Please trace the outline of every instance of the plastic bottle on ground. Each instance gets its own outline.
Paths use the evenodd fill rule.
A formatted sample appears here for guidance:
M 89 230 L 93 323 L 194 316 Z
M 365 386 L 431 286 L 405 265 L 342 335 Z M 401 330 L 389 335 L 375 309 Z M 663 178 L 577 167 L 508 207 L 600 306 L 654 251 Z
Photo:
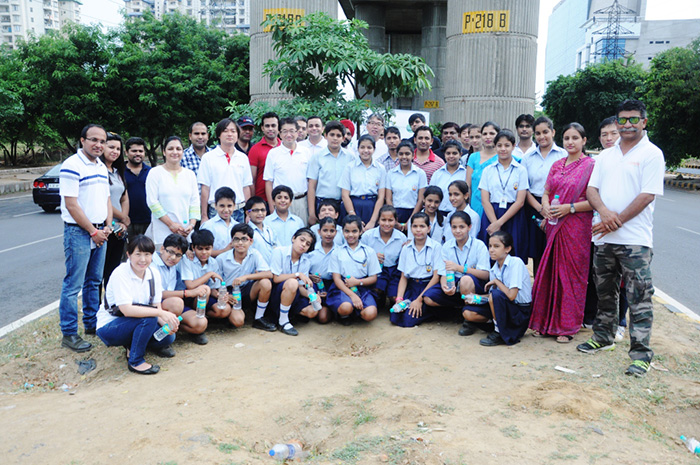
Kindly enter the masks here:
M 683 435 L 681 435 L 680 438 L 684 443 L 690 452 L 691 451 L 693 454 L 700 455 L 700 442 L 693 437 L 689 438 L 687 438 Z
M 160 341 L 164 339 L 165 337 L 171 333 L 170 328 L 168 324 L 166 324 L 160 328 L 155 332 L 153 336 L 156 341 Z M 182 316 L 177 316 L 178 321 L 182 321 Z
M 553 200 L 551 202 L 551 207 L 553 207 L 561 205 L 559 198 L 559 195 L 555 195 Z M 550 218 L 548 221 L 549 224 L 556 225 L 558 222 L 558 218 Z
M 293 443 L 286 444 L 275 444 L 269 452 L 269 455 L 273 458 L 278 461 L 292 460 L 301 457 L 302 453 L 302 448 L 299 444 Z

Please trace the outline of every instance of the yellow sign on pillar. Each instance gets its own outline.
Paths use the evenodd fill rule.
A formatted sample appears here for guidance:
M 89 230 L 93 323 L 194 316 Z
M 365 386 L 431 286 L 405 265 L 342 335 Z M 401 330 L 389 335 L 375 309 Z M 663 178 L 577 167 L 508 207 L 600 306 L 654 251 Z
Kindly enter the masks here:
M 434 109 L 439 108 L 439 100 L 425 100 L 424 103 L 424 108 L 428 109 Z
M 278 8 L 274 8 L 270 9 L 263 9 L 263 20 L 266 20 L 274 16 L 280 16 L 286 19 L 291 20 L 297 20 L 305 16 L 305 9 Z M 269 32 L 272 30 L 268 27 L 264 28 L 264 32 Z
M 477 11 L 465 12 L 463 16 L 463 34 L 467 34 L 491 32 L 508 32 L 510 24 L 510 10 L 491 10 L 489 11 Z

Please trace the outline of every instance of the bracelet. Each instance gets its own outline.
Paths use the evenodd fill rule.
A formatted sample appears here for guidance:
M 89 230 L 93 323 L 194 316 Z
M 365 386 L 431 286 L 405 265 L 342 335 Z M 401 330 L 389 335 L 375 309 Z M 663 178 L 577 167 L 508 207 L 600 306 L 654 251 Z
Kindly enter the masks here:
M 403 302 L 401 301 L 405 300 L 401 297 L 396 297 L 396 299 L 395 299 L 397 303 L 399 302 Z
M 97 229 L 92 233 L 91 232 L 90 237 L 94 237 L 98 234 L 99 230 Z

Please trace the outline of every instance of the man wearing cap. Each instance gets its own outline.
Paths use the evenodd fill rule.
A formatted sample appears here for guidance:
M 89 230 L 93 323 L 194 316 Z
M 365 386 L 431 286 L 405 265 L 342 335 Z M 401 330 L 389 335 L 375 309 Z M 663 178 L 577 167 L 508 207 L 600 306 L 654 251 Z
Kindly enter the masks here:
M 201 163 L 201 159 L 205 153 L 211 150 L 207 145 L 209 137 L 208 127 L 203 122 L 195 122 L 190 126 L 189 137 L 191 144 L 183 153 L 183 157 L 180 163 L 182 167 L 192 170 L 196 175 L 199 169 Z
M 241 116 L 237 121 L 240 131 L 238 139 L 234 147 L 239 151 L 247 155 L 252 145 L 251 143 L 254 133 L 254 123 L 251 117 L 247 116 Z

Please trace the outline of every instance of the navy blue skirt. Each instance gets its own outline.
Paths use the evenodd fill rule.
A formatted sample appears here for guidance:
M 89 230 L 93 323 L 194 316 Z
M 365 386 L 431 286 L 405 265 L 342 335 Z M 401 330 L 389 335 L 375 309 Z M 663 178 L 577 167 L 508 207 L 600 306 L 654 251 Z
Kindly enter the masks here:
M 513 253 L 527 263 L 529 255 L 529 249 L 528 244 L 529 238 L 527 220 L 525 215 L 525 211 L 522 207 L 513 217 L 502 226 L 501 230 L 509 232 L 513 238 Z M 484 242 L 488 246 L 488 238 L 487 229 L 490 224 L 488 217 L 484 211 L 481 218 L 481 227 L 477 237 Z M 499 203 L 491 203 L 497 218 L 501 218 L 513 203 L 508 203 L 505 209 L 499 208 Z
M 401 277 L 401 273 L 398 269 L 397 266 L 388 267 L 384 266 L 381 272 L 377 277 L 375 288 L 390 297 L 395 297 L 397 292 L 398 284 Z
M 439 312 L 438 308 L 428 306 L 423 304 L 421 316 L 410 316 L 408 309 L 400 313 L 390 313 L 390 320 L 392 324 L 402 327 L 412 327 L 435 318 Z M 407 286 L 403 296 L 404 300 L 408 300 L 413 301 L 425 289 L 431 278 L 419 279 L 414 279 L 408 278 Z
M 377 198 L 377 196 L 350 196 L 352 202 L 355 210 L 356 215 L 360 216 L 360 217 L 365 224 L 369 223 L 370 220 L 374 211 L 375 206 Z
M 492 289 L 490 296 L 493 303 L 495 319 L 498 325 L 500 335 L 507 345 L 512 345 L 518 343 L 528 328 L 531 312 L 531 304 L 518 304 L 512 301 L 499 289 Z
M 528 239 L 529 237 L 528 247 L 529 257 L 539 261 L 543 254 L 546 244 L 546 233 L 538 226 L 538 222 L 542 220 L 543 218 L 536 210 L 526 203 L 525 209 L 528 228 Z M 538 202 L 541 202 L 541 197 L 534 196 Z M 537 222 L 531 218 L 534 216 L 538 220 Z
M 410 219 L 413 209 L 411 208 L 396 208 L 397 212 L 397 219 L 399 223 L 407 223 Z
M 333 284 L 328 292 L 326 299 L 326 303 L 330 310 L 333 311 L 336 316 L 338 315 L 338 308 L 344 303 L 348 303 L 352 304 L 352 301 L 349 296 L 339 289 Z M 365 308 L 373 306 L 373 308 L 377 306 L 376 301 L 370 289 L 364 286 L 358 287 L 358 294 Z M 352 314 L 359 317 L 361 312 L 360 310 L 354 308 Z

